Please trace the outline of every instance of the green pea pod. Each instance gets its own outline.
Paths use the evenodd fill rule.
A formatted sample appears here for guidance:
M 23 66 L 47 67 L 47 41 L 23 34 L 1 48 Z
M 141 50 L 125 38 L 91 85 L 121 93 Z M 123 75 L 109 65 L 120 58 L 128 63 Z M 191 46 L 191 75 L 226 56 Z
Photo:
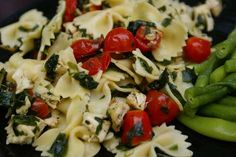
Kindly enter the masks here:
M 225 120 L 217 118 L 204 117 L 200 116 L 196 116 L 193 118 L 187 116 L 183 114 L 181 114 L 178 118 L 179 121 L 186 126 L 195 131 L 201 134 L 212 138 L 221 140 L 225 141 L 236 142 L 236 122 L 232 122 Z
M 228 96 L 224 98 L 219 101 L 219 103 L 227 106 L 236 106 L 236 97 Z
M 198 114 L 201 115 L 209 117 L 213 117 L 220 118 L 226 120 L 232 121 L 236 121 L 236 106 L 231 105 L 229 106 L 230 105 L 217 104 L 213 103 L 215 104 L 209 104 L 202 107 L 198 110 Z

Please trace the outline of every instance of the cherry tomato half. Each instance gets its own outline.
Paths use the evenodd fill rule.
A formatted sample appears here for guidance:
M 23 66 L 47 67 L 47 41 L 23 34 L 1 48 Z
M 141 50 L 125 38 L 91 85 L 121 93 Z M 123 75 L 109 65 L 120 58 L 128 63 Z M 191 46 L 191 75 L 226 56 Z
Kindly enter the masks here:
M 101 70 L 104 72 L 106 71 L 111 61 L 111 57 L 110 54 L 104 53 L 99 57 L 95 57 L 91 58 L 84 62 L 82 66 L 83 68 L 88 70 L 89 71 L 89 75 L 94 75 Z
M 111 61 L 111 57 L 110 54 L 106 53 L 103 53 L 99 59 L 102 65 L 102 69 L 104 73 L 108 68 L 109 65 Z
M 139 110 L 131 110 L 133 111 L 128 111 L 124 117 L 123 127 L 122 130 L 122 134 L 121 139 L 122 143 L 128 146 L 135 146 L 139 144 L 144 141 L 150 140 L 152 137 L 152 128 L 148 115 L 145 111 Z
M 31 110 L 35 112 L 36 112 L 36 116 L 40 117 L 41 118 L 46 118 L 49 114 L 49 110 L 48 106 L 42 99 L 38 98 L 36 98 L 31 107 Z
M 66 0 L 66 9 L 64 15 L 64 22 L 69 22 L 73 21 L 74 18 L 76 13 L 77 4 L 77 0 Z
M 89 75 L 94 75 L 98 72 L 100 71 L 98 70 L 102 70 L 102 65 L 98 57 L 94 57 L 92 58 L 91 58 L 84 62 L 82 66 L 83 68 L 88 70 L 89 71 Z
M 100 48 L 101 47 L 104 40 L 104 38 L 102 35 L 101 37 L 94 40 L 90 39 L 81 39 L 74 42 L 71 46 L 73 50 L 74 55 L 77 61 L 79 61 L 84 57 L 85 57 L 95 54 Z
M 186 59 L 187 59 L 193 62 L 200 63 L 207 59 L 210 54 L 211 50 L 211 42 L 208 41 L 197 37 L 191 37 L 187 40 L 186 44 L 187 43 L 186 47 L 184 48 L 184 52 Z
M 104 52 L 107 53 L 121 53 L 130 52 L 135 49 L 135 41 L 134 37 L 132 33 L 126 29 L 121 27 L 119 27 L 110 31 L 107 35 L 104 42 Z
M 147 107 L 146 110 L 150 118 L 152 125 L 160 125 L 165 122 L 165 123 L 169 123 L 170 122 L 174 119 L 176 118 L 180 111 L 178 106 L 170 97 L 163 93 L 155 90 L 149 90 L 147 94 L 147 100 L 146 98 L 147 103 Z
M 158 48 L 161 40 L 161 34 L 158 33 L 156 29 L 156 32 L 154 29 L 156 28 L 154 28 L 147 26 L 141 26 L 137 31 L 135 37 L 135 41 L 136 45 L 141 51 L 142 52 L 148 52 L 157 48 Z

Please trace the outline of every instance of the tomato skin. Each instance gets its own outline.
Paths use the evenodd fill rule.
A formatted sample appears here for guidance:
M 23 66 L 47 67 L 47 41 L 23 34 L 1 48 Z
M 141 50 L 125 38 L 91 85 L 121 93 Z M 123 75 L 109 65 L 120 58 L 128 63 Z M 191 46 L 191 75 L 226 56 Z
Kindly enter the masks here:
M 46 118 L 49 114 L 49 108 L 47 104 L 41 99 L 40 98 L 36 98 L 31 107 L 31 110 L 35 112 L 36 112 L 36 116 L 40 117 L 41 118 Z
M 96 54 L 96 53 L 100 48 L 102 45 L 104 38 L 102 35 L 101 37 L 94 40 L 90 39 L 81 39 L 74 42 L 71 46 L 71 47 L 73 50 L 74 55 L 77 61 L 79 61 L 84 57 L 90 56 L 91 55 Z
M 141 51 L 141 52 L 146 53 L 144 52 L 149 52 L 159 47 L 159 46 L 161 39 L 161 35 L 158 33 L 153 31 L 154 28 L 147 26 L 142 26 L 140 27 L 139 27 L 136 33 L 135 37 L 135 41 L 136 45 Z M 147 33 L 145 32 L 151 32 L 149 33 L 153 35 L 153 39 L 148 39 L 146 35 Z
M 187 40 L 186 44 L 187 43 L 186 47 L 184 47 L 184 52 L 186 59 L 187 59 L 193 62 L 200 63 L 207 59 L 210 54 L 211 50 L 211 42 L 208 41 L 197 37 L 191 37 Z
M 121 140 L 122 143 L 128 146 L 135 146 L 139 144 L 144 141 L 150 140 L 152 137 L 152 128 L 148 115 L 145 111 L 139 110 L 131 110 L 133 111 L 128 111 L 124 117 Z M 136 134 L 132 136 L 129 136 L 133 133 L 135 126 L 137 129 L 135 130 L 139 130 L 139 132 L 135 132 Z M 138 125 L 138 129 L 137 127 Z
M 69 22 L 73 21 L 73 20 L 75 16 L 77 5 L 77 0 L 66 0 L 66 9 L 64 15 L 64 22 Z
M 104 73 L 108 68 L 109 65 L 111 61 L 111 57 L 109 53 L 103 53 L 99 59 L 102 65 L 102 69 Z
M 150 90 L 149 92 L 148 90 L 147 96 L 146 103 L 147 101 L 147 106 L 146 110 L 150 118 L 150 120 L 153 126 L 158 125 L 160 125 L 165 122 L 165 123 L 169 123 L 170 122 L 176 118 L 180 111 L 179 107 L 178 106 L 170 97 L 163 93 L 155 90 Z
M 89 71 L 89 75 L 93 75 L 98 74 L 96 73 L 100 71 L 98 70 L 102 70 L 102 65 L 100 61 L 97 57 L 92 57 L 94 58 L 91 58 L 84 62 L 82 66 L 83 68 L 88 70 Z
M 132 33 L 126 29 L 121 27 L 119 27 L 110 31 L 107 35 L 104 42 L 104 52 L 107 53 L 116 53 L 120 54 L 121 53 L 125 53 L 130 52 L 135 49 L 135 41 L 134 37 Z

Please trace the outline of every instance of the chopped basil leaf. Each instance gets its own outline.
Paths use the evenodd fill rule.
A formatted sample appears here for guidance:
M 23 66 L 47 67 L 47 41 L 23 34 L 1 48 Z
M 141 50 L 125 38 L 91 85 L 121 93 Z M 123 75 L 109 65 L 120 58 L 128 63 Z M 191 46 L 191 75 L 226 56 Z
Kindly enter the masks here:
M 98 136 L 99 133 L 102 129 L 103 121 L 105 121 L 101 118 L 97 117 L 95 117 L 95 119 L 99 124 L 96 129 L 96 132 L 95 132 Z
M 15 102 L 14 106 L 17 108 L 21 107 L 21 106 L 25 105 L 25 98 L 28 97 L 30 99 L 29 95 L 27 91 L 28 90 L 25 90 L 15 95 Z
M 165 69 L 160 76 L 159 80 L 156 80 L 152 82 L 148 85 L 149 88 L 157 90 L 162 89 L 166 84 L 169 80 L 169 76 L 168 78 L 169 75 L 167 71 L 167 69 Z
M 108 2 L 104 1 L 103 1 L 101 5 L 103 11 L 103 9 L 111 8 L 110 4 Z
M 104 95 L 100 97 L 100 100 L 105 98 L 105 95 Z
M 68 140 L 65 134 L 61 133 L 57 136 L 57 137 L 53 144 L 52 145 L 49 151 L 48 152 L 53 154 L 54 156 L 55 157 L 64 157 L 67 150 L 68 142 Z
M 180 102 L 183 106 L 186 102 L 182 96 L 177 89 L 177 87 L 173 84 L 169 82 L 168 85 L 169 86 L 172 93 Z
M 0 86 L 0 106 L 7 107 L 5 108 L 10 108 L 14 106 L 15 100 L 15 87 L 12 83 L 8 82 L 5 82 L 6 73 L 2 70 L 1 71 L 1 78 L 2 82 Z
M 44 67 L 46 70 L 46 75 L 48 79 L 53 80 L 55 79 L 55 73 L 56 75 L 55 70 L 56 70 L 59 58 L 59 55 L 57 55 L 53 54 L 46 62 L 44 66 Z
M 172 145 L 169 149 L 169 150 L 176 151 L 178 150 L 178 145 L 176 144 L 174 145 Z
M 161 150 L 157 147 L 154 148 L 156 149 L 154 149 L 157 156 L 160 157 L 173 157 L 169 155 L 168 154 Z
M 126 97 L 130 94 L 128 93 L 119 91 L 115 89 L 112 89 L 111 92 L 112 97 Z
M 173 81 L 175 81 L 177 77 L 177 73 L 178 72 L 174 71 L 170 73 L 171 77 L 172 77 Z
M 150 65 L 149 67 L 149 64 L 143 59 L 139 57 L 140 58 L 138 58 L 142 66 L 148 73 L 152 73 L 153 69 Z
M 81 32 L 81 36 L 84 37 L 89 37 L 91 40 L 93 38 L 91 34 L 88 34 L 86 29 L 84 28 L 78 28 L 78 31 Z
M 196 79 L 197 79 L 197 75 L 195 74 L 194 70 L 187 67 L 186 67 L 184 71 L 182 71 L 182 78 L 184 82 L 190 82 L 195 83 Z
M 197 20 L 196 27 L 201 27 L 201 26 L 205 28 L 206 26 L 206 20 L 204 16 L 200 14 L 200 15 L 197 16 Z
M 119 145 L 115 147 L 119 150 L 126 151 L 130 149 L 130 148 L 121 143 L 119 143 Z
M 3 67 L 0 72 L 0 84 L 2 84 L 6 77 L 7 73 L 5 69 Z
M 127 137 L 127 141 L 129 142 L 128 145 L 130 145 L 131 144 L 134 137 L 138 137 L 143 135 L 144 134 L 143 129 L 143 125 L 141 121 L 136 122 L 133 127 L 134 128 L 130 128 L 132 129 L 128 132 Z
M 31 115 L 15 115 L 12 119 L 13 122 L 12 127 L 13 125 L 13 130 L 16 136 L 19 136 L 24 134 L 24 133 L 17 130 L 17 126 L 21 124 L 31 126 L 36 126 L 37 129 L 37 122 L 39 122 L 39 118 L 38 120 L 35 116 Z
M 90 76 L 88 75 L 84 72 L 80 72 L 73 74 L 73 78 L 79 81 L 81 86 L 82 86 L 87 89 L 93 89 L 97 88 L 98 84 L 98 82 L 94 81 L 94 79 Z
M 166 6 L 164 5 L 161 7 L 157 9 L 161 12 L 165 12 L 166 10 Z
M 171 64 L 171 60 L 167 60 L 165 58 L 162 62 L 158 62 L 161 64 L 165 66 L 170 65 Z
M 31 32 L 36 30 L 36 29 L 40 26 L 36 24 L 34 27 L 30 28 L 25 27 L 21 26 L 18 28 L 20 31 L 25 32 Z
M 122 21 L 118 21 L 113 24 L 113 28 L 121 27 L 125 27 L 125 25 Z
M 135 20 L 137 21 L 133 21 L 129 22 L 129 24 L 127 28 L 127 29 L 133 33 L 135 35 L 139 27 L 142 26 L 156 27 L 156 24 L 155 23 L 141 20 Z
M 172 18 L 164 18 L 164 19 L 161 24 L 163 27 L 166 27 L 170 25 L 172 21 Z

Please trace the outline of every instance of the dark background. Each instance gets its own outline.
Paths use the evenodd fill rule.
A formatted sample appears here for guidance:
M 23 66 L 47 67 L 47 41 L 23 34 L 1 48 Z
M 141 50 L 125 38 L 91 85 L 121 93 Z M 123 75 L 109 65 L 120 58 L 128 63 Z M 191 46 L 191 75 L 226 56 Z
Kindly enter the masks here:
M 206 137 L 198 134 L 185 127 L 178 122 L 173 122 L 174 125 L 185 134 L 189 136 L 188 141 L 192 143 L 192 145 L 190 148 L 194 153 L 194 157 L 236 157 L 236 143 L 225 142 L 212 139 Z M 0 0 L 0 27 L 11 23 L 17 20 L 20 15 L 29 9 L 36 8 L 44 12 L 44 16 L 45 15 L 50 18 L 54 15 L 56 8 L 57 4 L 57 0 Z M 214 31 L 209 33 L 214 39 L 214 43 L 221 41 L 226 38 L 227 34 L 236 26 L 236 0 L 224 0 L 224 10 L 220 17 L 216 18 L 215 21 L 216 23 Z M 4 118 L 6 112 L 4 109 L 0 109 L 0 157 L 39 157 L 41 153 L 35 152 L 33 148 L 29 146 L 9 145 L 5 145 L 5 140 L 6 136 L 4 128 L 7 122 Z M 4 61 L 11 55 L 5 51 L 0 49 L 0 61 Z M 111 154 L 102 149 L 96 157 L 111 157 Z M 201 1 L 195 0 L 185 0 L 188 4 L 195 5 Z

